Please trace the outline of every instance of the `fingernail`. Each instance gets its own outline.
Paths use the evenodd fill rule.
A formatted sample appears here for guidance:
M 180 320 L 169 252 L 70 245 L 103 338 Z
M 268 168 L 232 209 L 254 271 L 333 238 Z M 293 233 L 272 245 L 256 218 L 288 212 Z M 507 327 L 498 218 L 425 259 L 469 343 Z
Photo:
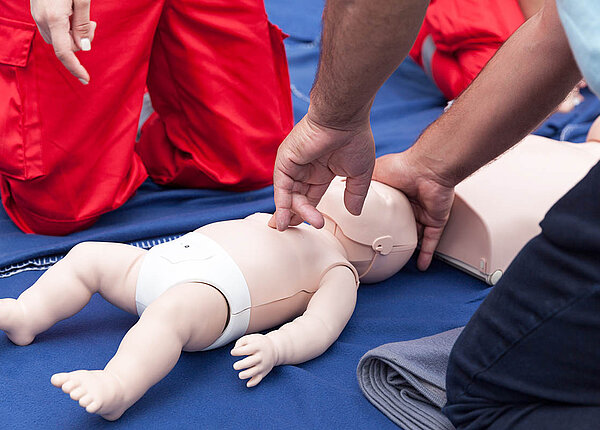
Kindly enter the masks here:
M 91 43 L 89 39 L 90 38 L 82 38 L 80 42 L 82 51 L 90 51 L 91 49 Z
M 85 80 L 81 78 L 79 78 L 79 81 L 84 85 L 88 85 L 88 81 Z

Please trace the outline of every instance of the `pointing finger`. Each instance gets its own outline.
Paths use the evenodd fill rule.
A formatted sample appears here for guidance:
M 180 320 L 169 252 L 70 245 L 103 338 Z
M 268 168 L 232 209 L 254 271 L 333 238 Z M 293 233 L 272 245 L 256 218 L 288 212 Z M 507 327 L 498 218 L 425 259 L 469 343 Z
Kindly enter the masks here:
M 69 72 L 79 79 L 82 84 L 86 84 L 89 83 L 90 78 L 88 73 L 78 60 L 73 51 L 72 42 L 69 32 L 69 23 L 68 18 L 53 22 L 50 26 L 50 29 L 52 41 L 55 53 L 57 57 Z

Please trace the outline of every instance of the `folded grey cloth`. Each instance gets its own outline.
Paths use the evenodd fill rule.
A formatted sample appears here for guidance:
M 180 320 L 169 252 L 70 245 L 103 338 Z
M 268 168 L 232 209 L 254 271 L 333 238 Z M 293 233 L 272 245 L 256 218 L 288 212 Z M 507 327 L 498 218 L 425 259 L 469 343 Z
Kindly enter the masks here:
M 432 336 L 408 341 L 385 344 L 369 351 L 361 359 L 358 365 L 357 372 L 360 387 L 369 401 L 404 430 L 422 429 L 443 430 L 454 430 L 453 426 L 440 410 L 446 403 L 445 381 L 447 364 L 452 347 L 462 330 L 461 327 Z

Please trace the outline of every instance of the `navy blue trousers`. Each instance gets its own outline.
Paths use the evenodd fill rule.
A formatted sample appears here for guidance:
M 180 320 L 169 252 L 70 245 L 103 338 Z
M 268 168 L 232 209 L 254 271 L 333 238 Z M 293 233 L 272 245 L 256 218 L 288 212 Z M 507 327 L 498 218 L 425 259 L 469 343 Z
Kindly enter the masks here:
M 587 176 L 552 207 L 541 224 L 542 232 L 524 247 L 468 323 L 451 352 L 447 375 L 448 402 L 443 411 L 458 429 L 545 429 L 600 429 L 600 163 L 589 171 Z

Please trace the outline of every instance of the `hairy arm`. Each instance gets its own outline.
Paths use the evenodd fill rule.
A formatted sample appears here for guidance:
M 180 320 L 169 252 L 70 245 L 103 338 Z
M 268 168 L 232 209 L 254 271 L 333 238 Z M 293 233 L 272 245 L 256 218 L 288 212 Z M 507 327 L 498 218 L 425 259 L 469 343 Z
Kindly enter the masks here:
M 544 9 L 523 25 L 504 45 L 474 81 L 445 114 L 427 129 L 411 150 L 429 165 L 442 177 L 447 178 L 456 184 L 518 142 L 545 119 L 582 78 L 572 54 L 558 17 L 554 0 L 549 0 Z
M 361 211 L 374 167 L 375 149 L 369 121 L 369 111 L 377 91 L 405 57 L 413 43 L 424 17 L 428 1 L 424 0 L 328 0 L 324 11 L 321 56 L 317 75 L 311 94 L 311 103 L 307 114 L 294 128 L 279 148 L 274 170 L 274 194 L 277 211 L 270 225 L 284 231 L 290 224 L 299 224 L 303 219 L 319 229 L 323 224 L 323 217 L 315 208 L 330 182 L 337 175 L 347 177 L 344 202 L 350 212 L 357 215 Z
M 376 92 L 408 54 L 424 18 L 429 1 L 401 0 L 328 0 L 323 15 L 323 30 L 320 63 L 316 79 L 311 94 L 311 111 L 317 121 L 327 126 L 345 128 L 349 122 L 366 120 Z
M 525 19 L 528 19 L 534 15 L 542 8 L 544 4 L 544 0 L 518 0 L 519 5 L 524 15 Z
M 514 145 L 530 132 L 554 110 L 581 78 L 557 13 L 555 0 L 548 0 L 542 10 L 519 28 L 507 41 L 468 88 L 458 98 L 450 109 L 428 128 L 411 148 L 403 153 L 387 155 L 378 159 L 374 178 L 402 190 L 412 203 L 422 240 L 417 266 L 423 271 L 428 267 L 441 236 L 452 206 L 454 186 L 475 171 Z

